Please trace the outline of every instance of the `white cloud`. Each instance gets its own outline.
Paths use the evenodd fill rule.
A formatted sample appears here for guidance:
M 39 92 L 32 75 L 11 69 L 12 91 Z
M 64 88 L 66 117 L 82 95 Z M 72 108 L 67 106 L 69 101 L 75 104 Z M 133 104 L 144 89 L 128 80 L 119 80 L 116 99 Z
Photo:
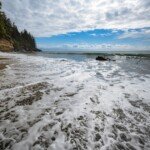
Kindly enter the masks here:
M 149 29 L 145 29 L 133 30 L 126 30 L 123 34 L 118 37 L 120 39 L 132 38 L 133 39 L 142 38 L 143 40 L 147 39 L 146 40 L 150 39 L 150 29 L 148 28 Z
M 90 30 L 95 29 L 110 29 L 139 28 L 150 27 L 150 2 L 147 0 L 88 0 L 2 0 L 3 4 L 3 9 L 6 13 L 17 25 L 21 29 L 25 28 L 31 32 L 35 36 L 49 36 L 68 33 L 69 32 L 74 32 Z
M 90 34 L 91 36 L 95 37 L 99 36 L 95 33 Z
M 93 33 L 89 35 L 92 35 L 90 36 L 97 37 L 107 37 L 112 35 L 112 33 L 101 33 L 99 34 Z
M 138 51 L 144 51 L 144 50 L 146 51 L 150 49 L 150 46 L 135 46 L 128 44 L 115 44 L 111 43 L 109 44 L 105 43 L 101 44 L 93 44 L 85 43 L 81 43 L 79 44 L 76 43 L 72 44 L 66 44 L 52 45 L 40 44 L 37 46 L 43 49 L 54 50 L 58 49 L 56 50 L 75 50 L 92 51 L 135 51 L 133 50 Z

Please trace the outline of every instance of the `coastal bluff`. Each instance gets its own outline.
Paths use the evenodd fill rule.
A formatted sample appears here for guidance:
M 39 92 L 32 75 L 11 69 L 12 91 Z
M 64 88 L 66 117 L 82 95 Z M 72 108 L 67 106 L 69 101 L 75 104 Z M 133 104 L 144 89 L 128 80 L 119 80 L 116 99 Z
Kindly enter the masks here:
M 7 52 L 15 51 L 18 52 L 32 52 L 41 51 L 38 49 L 37 48 L 35 39 L 31 33 L 26 30 L 19 31 L 17 26 L 12 22 L 11 21 L 1 9 L 2 5 L 0 1 L 0 51 Z
M 0 51 L 5 52 L 12 52 L 14 49 L 13 43 L 11 41 L 4 39 L 0 39 Z

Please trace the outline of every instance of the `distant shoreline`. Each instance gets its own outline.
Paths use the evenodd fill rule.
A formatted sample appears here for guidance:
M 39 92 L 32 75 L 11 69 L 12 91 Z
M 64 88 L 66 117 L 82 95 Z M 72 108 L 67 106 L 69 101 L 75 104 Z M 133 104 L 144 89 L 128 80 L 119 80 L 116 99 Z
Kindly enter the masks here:
M 141 56 L 146 57 L 144 56 L 149 57 L 150 57 L 150 51 L 103 51 L 99 52 L 93 51 L 94 52 L 88 51 L 83 52 L 85 51 L 43 51 L 45 50 L 41 51 L 42 53 L 55 54 L 65 54 L 80 55 L 103 55 L 110 56 L 114 55 L 127 56 L 139 56 L 143 57 Z

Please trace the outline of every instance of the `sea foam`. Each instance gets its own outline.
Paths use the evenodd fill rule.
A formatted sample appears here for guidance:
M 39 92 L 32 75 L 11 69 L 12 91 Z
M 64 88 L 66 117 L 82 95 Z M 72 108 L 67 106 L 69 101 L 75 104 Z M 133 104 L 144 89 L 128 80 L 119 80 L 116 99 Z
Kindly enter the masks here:
M 139 72 L 138 66 L 141 64 L 129 64 L 127 59 L 123 56 L 116 61 L 100 62 L 90 58 L 80 61 L 58 58 L 48 58 L 40 56 L 35 56 L 20 54 L 14 54 L 0 53 L 1 56 L 9 58 L 10 64 L 3 70 L 1 70 L 0 85 L 0 100 L 1 104 L 0 111 L 1 120 L 0 131 L 1 149 L 27 150 L 30 149 L 36 150 L 41 149 L 57 150 L 82 149 L 94 150 L 99 149 L 106 150 L 111 149 L 143 149 L 148 150 L 150 147 L 150 91 L 150 74 Z M 133 65 L 130 71 L 126 69 Z

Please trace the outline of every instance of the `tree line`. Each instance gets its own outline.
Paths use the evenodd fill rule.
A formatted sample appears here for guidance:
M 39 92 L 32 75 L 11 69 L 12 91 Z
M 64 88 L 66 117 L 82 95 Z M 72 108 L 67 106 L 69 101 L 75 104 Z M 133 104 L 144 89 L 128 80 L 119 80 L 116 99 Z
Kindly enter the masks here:
M 19 51 L 23 50 L 28 51 L 35 51 L 37 50 L 35 40 L 33 36 L 26 30 L 24 30 L 20 32 L 15 24 L 11 22 L 12 21 L 8 18 L 7 17 L 3 11 L 2 13 L 1 7 L 2 9 L 2 4 L 0 1 L 0 40 L 3 39 L 5 39 L 11 41 L 14 47 L 14 50 Z

